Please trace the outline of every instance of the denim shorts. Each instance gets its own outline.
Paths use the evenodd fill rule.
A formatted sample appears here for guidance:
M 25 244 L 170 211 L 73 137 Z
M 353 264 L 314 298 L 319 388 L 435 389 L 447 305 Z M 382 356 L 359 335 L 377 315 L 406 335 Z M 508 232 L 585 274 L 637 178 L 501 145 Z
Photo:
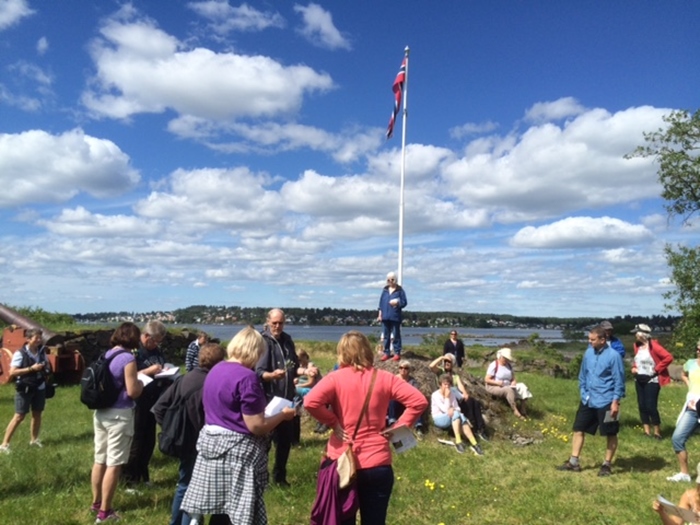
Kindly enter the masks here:
M 21 392 L 15 392 L 15 413 L 18 414 L 24 415 L 30 412 L 40 412 L 44 411 L 46 399 L 45 394 L 45 389 L 37 389 L 27 393 Z

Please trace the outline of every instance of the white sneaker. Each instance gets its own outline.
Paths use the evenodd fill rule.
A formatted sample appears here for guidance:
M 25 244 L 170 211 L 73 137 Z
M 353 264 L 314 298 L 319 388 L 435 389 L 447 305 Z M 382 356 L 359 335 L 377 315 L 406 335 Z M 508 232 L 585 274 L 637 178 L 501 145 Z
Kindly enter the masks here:
M 0 454 L 10 454 L 10 448 L 9 444 L 7 445 L 0 445 Z
M 685 474 L 685 473 L 680 472 L 672 476 L 668 477 L 667 476 L 667 481 L 676 482 L 686 482 L 690 483 L 691 482 L 691 478 L 689 474 Z
M 37 448 L 42 448 L 43 446 L 40 440 L 38 439 L 37 439 L 33 441 L 30 441 L 29 445 L 32 446 L 39 447 Z

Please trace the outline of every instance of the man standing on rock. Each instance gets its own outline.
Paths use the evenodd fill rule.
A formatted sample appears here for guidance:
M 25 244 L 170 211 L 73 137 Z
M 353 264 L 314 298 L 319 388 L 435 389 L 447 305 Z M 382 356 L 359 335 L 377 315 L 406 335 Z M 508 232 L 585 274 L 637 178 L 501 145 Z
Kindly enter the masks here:
M 391 345 L 393 342 L 394 360 L 399 362 L 402 348 L 401 337 L 402 309 L 407 306 L 407 302 L 406 295 L 402 287 L 397 283 L 396 275 L 393 271 L 387 274 L 387 285 L 383 288 L 379 303 L 378 321 L 382 322 L 383 328 L 384 354 L 380 360 L 385 361 L 391 357 Z
M 606 436 L 607 440 L 605 459 L 599 471 L 598 476 L 608 476 L 612 474 L 611 465 L 618 445 L 619 419 L 619 406 L 621 398 L 625 396 L 625 378 L 622 358 L 607 342 L 605 329 L 599 326 L 592 329 L 589 334 L 589 345 L 583 357 L 579 375 L 579 382 L 581 401 L 574 421 L 572 451 L 570 459 L 556 469 L 564 471 L 581 472 L 579 457 L 584 445 L 585 433 L 594 435 L 599 427 L 601 436 Z
M 298 375 L 308 375 L 310 369 L 300 367 L 293 340 L 290 335 L 284 332 L 285 318 L 284 312 L 277 308 L 269 311 L 267 315 L 266 326 L 262 333 L 265 344 L 265 349 L 256 366 L 256 373 L 262 383 L 268 402 L 275 396 L 290 400 L 294 399 L 296 392 L 294 380 Z M 295 435 L 295 420 L 281 422 L 272 433 L 272 438 L 276 448 L 273 470 L 273 482 L 281 487 L 290 487 L 286 478 L 288 458 Z

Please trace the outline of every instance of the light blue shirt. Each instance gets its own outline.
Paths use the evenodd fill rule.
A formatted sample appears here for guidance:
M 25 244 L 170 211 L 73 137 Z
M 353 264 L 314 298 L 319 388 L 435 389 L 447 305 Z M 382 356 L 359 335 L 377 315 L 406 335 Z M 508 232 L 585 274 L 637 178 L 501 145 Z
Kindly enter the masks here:
M 583 358 L 579 375 L 579 384 L 582 403 L 592 408 L 602 408 L 616 400 L 618 401 L 625 396 L 625 377 L 623 361 L 619 354 L 607 344 L 600 351 L 596 352 L 593 347 L 589 345 Z

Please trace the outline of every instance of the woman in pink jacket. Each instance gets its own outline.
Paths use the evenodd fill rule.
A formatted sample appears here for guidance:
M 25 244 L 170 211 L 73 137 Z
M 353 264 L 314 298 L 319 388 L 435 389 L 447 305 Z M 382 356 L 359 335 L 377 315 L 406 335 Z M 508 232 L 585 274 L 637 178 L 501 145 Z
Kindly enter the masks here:
M 634 360 L 631 371 L 635 379 L 635 384 L 640 416 L 646 436 L 652 438 L 651 425 L 654 429 L 653 438 L 658 440 L 662 439 L 660 428 L 660 417 L 658 409 L 658 400 L 660 388 L 670 382 L 668 367 L 673 362 L 673 356 L 656 340 L 652 340 L 651 329 L 647 324 L 640 324 L 635 326 L 631 333 L 635 333 Z
M 377 370 L 376 379 L 366 413 L 352 446 L 358 460 L 357 487 L 362 525 L 385 525 L 387 511 L 394 480 L 391 450 L 385 427 L 386 416 L 389 403 L 392 399 L 399 401 L 406 409 L 394 425 L 411 427 L 427 407 L 428 403 L 424 395 L 417 389 L 388 371 Z M 359 418 L 372 379 L 374 356 L 369 340 L 361 332 L 351 331 L 342 337 L 337 346 L 340 368 L 324 377 L 304 398 L 304 406 L 315 419 L 333 429 L 325 454 L 332 460 L 337 459 L 347 448 Z M 344 521 L 343 525 L 355 523 L 355 515 L 350 520 Z

